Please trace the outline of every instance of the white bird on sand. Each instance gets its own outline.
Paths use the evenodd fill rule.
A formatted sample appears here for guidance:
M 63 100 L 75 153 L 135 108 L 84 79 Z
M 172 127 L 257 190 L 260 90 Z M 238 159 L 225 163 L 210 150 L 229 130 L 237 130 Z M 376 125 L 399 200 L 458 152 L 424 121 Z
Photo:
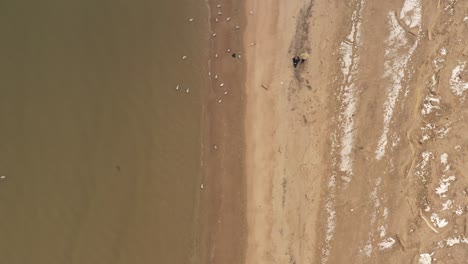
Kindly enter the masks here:
M 186 91 L 186 93 L 189 93 L 190 89 L 191 88 L 187 88 Z
M 222 83 L 221 82 L 220 87 L 223 87 L 224 85 L 224 83 Z
M 179 85 L 177 85 L 176 88 L 176 90 L 179 90 Z
M 0 176 L 0 179 L 5 179 L 6 177 L 7 176 L 4 175 Z
M 253 42 L 251 42 L 250 45 L 253 46 L 256 44 Z
M 221 8 L 221 5 L 219 4 L 218 3 L 217 8 Z
M 202 183 L 200 187 L 202 190 L 204 187 L 204 185 Z
M 191 18 L 190 17 L 189 22 L 193 22 L 194 20 L 195 19 Z
M 218 18 L 215 18 L 215 21 L 218 22 L 219 21 Z
M 215 37 L 216 35 L 216 33 L 213 33 L 212 36 Z
M 228 91 L 225 91 L 224 94 L 227 95 L 228 93 Z
M 232 49 L 227 49 L 227 52 L 230 52 L 231 50 Z
M 222 15 L 222 12 L 218 12 L 218 15 Z
M 254 14 L 254 13 L 251 9 L 249 13 L 252 15 Z
M 235 25 L 235 29 L 240 29 L 240 26 L 237 25 L 236 27 Z
M 219 57 L 218 56 L 217 52 L 215 55 L 215 58 Z
M 230 21 L 232 19 L 229 17 L 225 19 L 228 21 Z
M 184 61 L 187 57 L 188 56 L 183 56 L 182 58 Z
M 211 72 L 208 72 L 208 75 L 211 76 Z
M 219 98 L 218 103 L 221 103 L 222 101 L 222 99 L 220 99 Z
M 215 75 L 215 79 L 219 78 L 217 77 L 219 76 Z

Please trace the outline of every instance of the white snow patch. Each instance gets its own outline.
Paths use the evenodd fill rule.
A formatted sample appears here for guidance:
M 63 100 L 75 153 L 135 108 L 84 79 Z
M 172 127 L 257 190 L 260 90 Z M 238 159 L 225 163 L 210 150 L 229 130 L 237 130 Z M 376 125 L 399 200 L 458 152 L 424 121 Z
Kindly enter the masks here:
M 425 151 L 421 153 L 422 160 L 417 164 L 416 168 L 415 175 L 422 178 L 424 182 L 426 180 L 424 176 L 427 174 L 427 169 L 429 161 L 432 157 L 432 152 L 425 150 L 427 151 Z
M 450 209 L 452 207 L 453 201 L 451 200 L 447 200 L 446 202 L 442 203 L 442 209 L 441 209 L 442 211 Z
M 426 253 L 422 253 L 424 254 L 420 254 L 419 259 L 419 264 L 431 264 L 432 262 L 432 254 Z
M 424 98 L 423 102 L 423 106 L 421 110 L 421 113 L 424 115 L 430 114 L 433 110 L 437 110 L 441 108 L 439 106 L 440 102 L 440 98 L 438 98 L 432 95 L 428 95 Z
M 390 237 L 383 240 L 383 241 L 379 243 L 379 249 L 382 250 L 388 249 L 392 247 L 395 243 L 396 242 L 394 238 Z
M 443 153 L 440 157 L 440 160 L 443 165 L 447 165 L 448 161 L 448 155 L 447 153 Z
M 441 128 L 440 128 L 436 130 L 434 130 L 434 131 L 438 138 L 444 138 L 446 137 L 448 133 L 451 129 L 450 127 L 443 127 Z
M 445 219 L 440 219 L 437 213 L 433 213 L 430 218 L 433 223 L 436 227 L 441 228 L 445 227 L 448 223 Z
M 440 55 L 445 56 L 447 53 L 447 51 L 445 47 L 442 47 L 439 52 L 440 52 Z
M 455 213 L 457 216 L 461 216 L 462 215 L 464 211 L 462 206 L 459 205 L 457 208 L 457 211 L 456 209 Z
M 446 197 L 446 194 L 445 194 L 448 190 L 448 189 L 452 182 L 456 180 L 456 177 L 452 175 L 444 179 L 442 179 L 439 181 L 439 185 L 436 189 L 436 194 L 440 196 L 438 197 Z
M 447 153 L 443 153 L 440 157 L 441 164 L 445 166 L 444 168 L 444 172 L 448 171 L 450 169 L 450 165 L 448 163 L 448 155 Z
M 378 227 L 378 229 L 380 232 L 380 238 L 384 238 L 386 235 L 386 228 L 382 225 Z
M 405 0 L 404 4 L 400 13 L 400 17 L 405 23 L 408 27 L 412 28 L 421 25 L 421 4 L 419 0 Z
M 371 240 L 367 241 L 367 243 L 360 251 L 362 254 L 368 257 L 370 257 L 370 256 L 372 252 L 372 245 L 370 241 Z
M 352 26 L 351 30 L 344 41 L 341 44 L 340 50 L 342 63 L 341 68 L 343 76 L 343 82 L 341 88 L 342 103 L 340 117 L 340 122 L 342 130 L 340 155 L 341 159 L 340 166 L 340 170 L 347 174 L 342 179 L 348 183 L 349 183 L 353 174 L 352 161 L 351 155 L 355 138 L 354 128 L 355 129 L 354 115 L 357 107 L 357 101 L 356 94 L 357 88 L 354 82 L 355 75 L 358 71 L 360 58 L 359 59 L 358 48 L 360 47 L 361 31 L 361 21 L 360 14 L 362 6 L 362 1 L 359 8 L 354 10 L 352 16 Z
M 390 32 L 386 42 L 388 46 L 385 52 L 385 61 L 384 66 L 385 72 L 384 77 L 389 79 L 390 83 L 387 89 L 387 99 L 384 105 L 384 123 L 383 132 L 380 138 L 375 151 L 376 159 L 379 160 L 384 156 L 386 150 L 390 123 L 392 119 L 395 106 L 401 90 L 403 87 L 403 80 L 405 76 L 405 72 L 408 62 L 419 43 L 419 38 L 411 47 L 407 48 L 408 40 L 406 37 L 406 31 L 399 25 L 398 21 L 393 12 L 389 12 L 390 28 Z M 412 27 L 417 26 L 421 29 L 420 22 L 420 5 L 418 0 L 406 0 L 400 15 Z
M 465 63 L 459 65 L 455 67 L 452 71 L 451 77 L 449 81 L 450 85 L 450 87 L 453 93 L 458 96 L 463 96 L 464 92 L 468 90 L 468 81 L 462 80 L 460 76 L 460 75 L 464 70 L 466 65 L 466 61 Z
M 449 247 L 459 244 L 468 244 L 468 238 L 467 238 L 463 236 L 459 236 L 457 237 L 453 237 L 445 239 L 442 243 L 438 243 L 440 244 L 444 244 Z

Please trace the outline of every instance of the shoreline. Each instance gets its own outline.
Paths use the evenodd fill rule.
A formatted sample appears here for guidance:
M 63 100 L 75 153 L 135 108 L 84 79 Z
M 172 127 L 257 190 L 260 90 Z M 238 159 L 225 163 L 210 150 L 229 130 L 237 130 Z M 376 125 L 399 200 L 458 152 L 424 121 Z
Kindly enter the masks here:
M 247 226 L 246 222 L 245 149 L 244 121 L 245 115 L 245 61 L 243 41 L 243 37 L 246 21 L 244 13 L 244 1 L 233 3 L 223 3 L 213 0 L 208 0 L 210 39 L 209 59 L 208 63 L 209 69 L 209 87 L 202 96 L 204 100 L 202 114 L 203 143 L 202 148 L 202 181 L 203 187 L 201 191 L 199 220 L 201 224 L 199 252 L 199 260 L 191 260 L 195 263 L 243 263 L 245 259 L 246 239 Z M 236 53 L 236 58 L 232 58 L 232 53 Z

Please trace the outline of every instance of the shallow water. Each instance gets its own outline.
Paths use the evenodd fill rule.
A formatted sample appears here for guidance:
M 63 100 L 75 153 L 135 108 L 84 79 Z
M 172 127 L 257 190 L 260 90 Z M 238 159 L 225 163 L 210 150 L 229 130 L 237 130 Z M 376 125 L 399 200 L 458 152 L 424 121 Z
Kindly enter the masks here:
M 197 230 L 194 220 L 200 183 L 201 89 L 206 86 L 207 36 L 206 5 L 202 0 L 162 1 L 45 1 L 11 1 L 0 3 L 0 55 L 0 174 L 6 176 L 0 183 L 0 263 L 20 264 L 65 263 L 91 264 L 96 263 L 188 263 L 193 251 Z M 179 91 L 174 90 L 178 83 L 181 87 Z M 195 22 L 187 21 L 194 16 Z

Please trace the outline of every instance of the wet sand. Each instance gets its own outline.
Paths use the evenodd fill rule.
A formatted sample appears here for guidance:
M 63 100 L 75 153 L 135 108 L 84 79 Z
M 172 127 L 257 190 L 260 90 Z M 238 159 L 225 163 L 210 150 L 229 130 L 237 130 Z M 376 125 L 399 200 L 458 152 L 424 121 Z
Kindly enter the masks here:
M 242 38 L 245 26 L 244 10 L 242 1 L 225 2 L 221 1 L 209 1 L 210 9 L 210 25 L 211 29 L 209 71 L 205 73 L 211 80 L 209 88 L 204 95 L 205 100 L 203 112 L 204 117 L 203 122 L 204 145 L 202 149 L 204 174 L 201 201 L 201 214 L 204 218 L 203 223 L 202 245 L 204 254 L 200 263 L 243 263 L 246 238 L 245 195 L 245 148 L 244 127 L 245 105 L 245 59 Z M 233 53 L 237 54 L 234 59 Z

